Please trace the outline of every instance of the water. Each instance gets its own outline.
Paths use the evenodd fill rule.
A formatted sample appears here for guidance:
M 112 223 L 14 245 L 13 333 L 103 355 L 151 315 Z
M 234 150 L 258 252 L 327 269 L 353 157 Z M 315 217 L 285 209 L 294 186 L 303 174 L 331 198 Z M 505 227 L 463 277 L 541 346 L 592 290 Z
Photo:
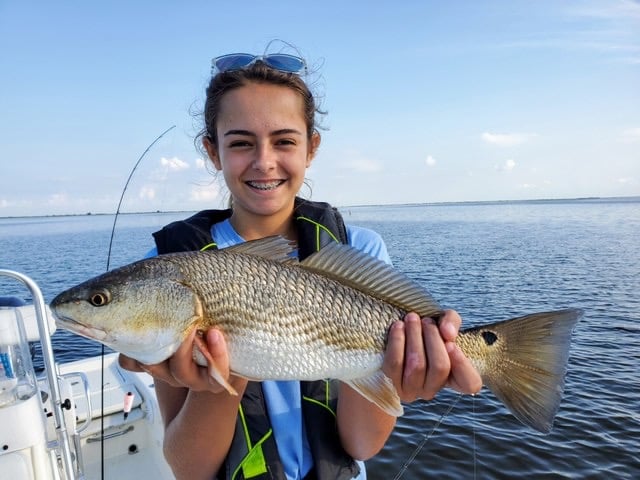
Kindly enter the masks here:
M 564 398 L 552 432 L 544 436 L 521 425 L 485 390 L 477 397 L 461 397 L 453 391 L 443 390 L 434 401 L 410 404 L 383 451 L 368 463 L 369 479 L 391 479 L 402 473 L 402 479 L 431 478 L 568 478 L 572 479 L 599 478 L 635 479 L 640 477 L 640 287 L 640 198 L 628 200 L 358 207 L 342 209 L 347 222 L 376 229 L 385 239 L 395 266 L 425 285 L 443 305 L 458 310 L 468 326 L 539 311 L 572 307 L 582 308 L 586 313 L 575 329 Z M 105 270 L 112 216 L 83 216 L 75 217 L 0 219 L 0 267 L 21 271 L 39 282 L 47 301 L 63 289 Z M 111 263 L 112 267 L 136 260 L 151 247 L 150 233 L 170 221 L 187 214 L 142 214 L 120 216 Z M 61 331 L 54 334 L 54 350 L 60 361 L 98 354 L 100 346 Z M 0 280 L 0 294 L 26 295 L 17 283 Z M 405 465 L 420 444 L 424 444 L 413 462 Z M 438 423 L 453 403 L 453 409 Z

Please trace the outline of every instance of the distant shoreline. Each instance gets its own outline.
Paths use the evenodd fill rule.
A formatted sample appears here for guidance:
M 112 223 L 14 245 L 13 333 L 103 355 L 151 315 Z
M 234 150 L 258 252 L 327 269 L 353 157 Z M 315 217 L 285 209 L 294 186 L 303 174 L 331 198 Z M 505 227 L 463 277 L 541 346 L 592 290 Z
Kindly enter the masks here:
M 503 200 L 482 200 L 435 202 L 403 203 L 375 204 L 360 204 L 339 206 L 338 208 L 342 210 L 354 208 L 389 207 L 443 206 L 496 205 L 518 204 L 587 203 L 629 203 L 640 202 L 640 195 L 638 196 L 604 197 L 596 197 L 555 198 L 539 199 Z M 89 216 L 114 216 L 115 212 L 106 213 L 102 212 L 89 212 L 81 214 L 81 213 L 33 215 L 0 216 L 0 219 L 45 218 L 74 217 Z M 120 212 L 119 215 L 165 214 L 193 213 L 195 210 L 158 210 L 154 211 Z
M 601 197 L 592 197 L 558 198 L 534 199 L 508 200 L 478 200 L 460 201 L 438 202 L 405 203 L 401 204 L 376 204 L 356 205 L 342 206 L 338 208 L 342 208 L 383 207 L 398 206 L 435 206 L 494 205 L 517 204 L 547 204 L 554 203 L 558 204 L 563 203 L 631 203 L 640 202 L 640 196 Z

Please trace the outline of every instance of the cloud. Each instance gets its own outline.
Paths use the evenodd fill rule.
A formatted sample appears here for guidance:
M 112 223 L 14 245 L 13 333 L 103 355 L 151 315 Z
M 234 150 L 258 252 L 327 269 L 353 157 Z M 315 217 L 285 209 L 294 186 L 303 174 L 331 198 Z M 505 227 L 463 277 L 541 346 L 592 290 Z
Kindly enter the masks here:
M 46 202 L 47 205 L 56 207 L 69 205 L 70 201 L 68 195 L 65 193 L 57 193 L 49 196 Z
M 519 145 L 524 143 L 536 136 L 536 134 L 520 133 L 493 133 L 485 132 L 480 136 L 484 142 L 488 144 L 500 147 L 509 147 Z
M 550 180 L 546 179 L 539 183 L 532 183 L 526 182 L 518 184 L 517 187 L 524 190 L 543 190 L 546 188 L 544 187 L 549 187 L 552 183 Z
M 622 132 L 622 137 L 624 141 L 629 142 L 636 142 L 640 141 L 640 127 L 634 127 L 636 128 L 631 128 L 627 129 Z
M 196 169 L 205 169 L 206 167 L 206 163 L 204 159 L 199 157 L 198 159 L 197 157 L 195 161 Z
M 177 157 L 168 158 L 162 157 L 160 160 L 160 164 L 165 167 L 166 167 L 171 171 L 180 171 L 185 170 L 189 168 L 189 164 L 182 160 Z
M 189 195 L 189 200 L 197 202 L 211 202 L 219 197 L 220 193 L 220 189 L 218 185 L 212 184 L 207 185 L 202 185 L 192 186 Z
M 516 166 L 516 162 L 512 159 L 508 159 L 501 165 L 497 165 L 496 164 L 495 169 L 499 171 L 512 171 Z
M 146 186 L 141 187 L 138 193 L 138 197 L 143 200 L 154 200 L 156 196 L 156 192 L 154 188 L 150 186 L 146 185 Z
M 623 177 L 617 179 L 617 182 L 622 185 L 631 185 L 635 184 L 635 179 L 630 177 Z
M 602 4 L 578 4 L 578 6 L 574 6 L 570 9 L 570 13 L 580 16 L 610 20 L 620 20 L 626 22 L 635 20 L 640 22 L 640 5 L 637 1 L 631 0 L 620 0 L 616 2 L 606 2 Z
M 607 58 L 620 63 L 636 65 L 640 62 L 640 48 L 637 43 L 636 34 L 640 25 L 640 3 L 636 0 L 616 0 L 605 2 L 557 2 L 560 9 L 560 14 L 567 22 L 585 25 L 581 28 L 557 30 L 551 29 L 539 32 L 526 38 L 504 44 L 501 46 L 520 49 L 543 49 L 573 51 L 589 51 L 603 54 L 603 58 Z
M 374 173 L 382 171 L 383 167 L 381 163 L 375 160 L 370 159 L 363 156 L 357 152 L 351 151 L 344 155 L 345 160 L 342 165 L 346 169 L 356 173 Z
M 433 156 L 430 155 L 429 154 L 425 160 L 425 164 L 429 167 L 432 167 L 436 165 L 437 161 L 436 160 Z

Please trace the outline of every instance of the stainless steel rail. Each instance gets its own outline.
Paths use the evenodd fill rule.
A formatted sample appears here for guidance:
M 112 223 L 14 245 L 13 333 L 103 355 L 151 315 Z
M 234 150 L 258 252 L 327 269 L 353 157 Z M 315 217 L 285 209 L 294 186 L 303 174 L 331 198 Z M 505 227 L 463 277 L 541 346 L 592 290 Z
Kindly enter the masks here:
M 74 471 L 69 437 L 63 413 L 62 400 L 58 380 L 57 368 L 54 357 L 49 326 L 46 315 L 46 306 L 43 295 L 38 286 L 32 279 L 25 275 L 11 270 L 0 269 L 0 275 L 10 277 L 23 283 L 29 290 L 32 296 L 35 309 L 46 374 L 51 391 L 51 400 L 54 416 L 58 441 L 62 463 L 67 480 L 76 480 L 75 469 Z

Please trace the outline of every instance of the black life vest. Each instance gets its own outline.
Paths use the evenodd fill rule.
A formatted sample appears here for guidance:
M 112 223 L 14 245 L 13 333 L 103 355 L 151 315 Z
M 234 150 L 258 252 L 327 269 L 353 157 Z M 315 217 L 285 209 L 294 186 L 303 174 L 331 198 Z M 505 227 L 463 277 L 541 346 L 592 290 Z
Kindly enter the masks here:
M 226 459 L 218 474 L 216 479 L 243 480 L 279 480 L 285 476 L 266 407 L 261 382 L 249 382 L 240 405 L 234 437 Z M 314 467 L 306 478 L 321 480 L 351 479 L 360 473 L 359 465 L 343 449 L 337 432 L 336 411 L 339 382 L 334 380 L 324 380 L 311 382 L 300 382 L 302 401 L 302 412 L 308 439 L 314 461 Z M 303 259 L 333 241 L 348 243 L 346 230 L 342 217 L 338 211 L 327 203 L 311 201 L 295 198 L 294 218 L 298 236 L 298 257 Z M 159 254 L 217 248 L 210 232 L 213 224 L 223 221 L 231 216 L 232 210 L 204 210 L 185 220 L 174 222 L 153 234 Z

